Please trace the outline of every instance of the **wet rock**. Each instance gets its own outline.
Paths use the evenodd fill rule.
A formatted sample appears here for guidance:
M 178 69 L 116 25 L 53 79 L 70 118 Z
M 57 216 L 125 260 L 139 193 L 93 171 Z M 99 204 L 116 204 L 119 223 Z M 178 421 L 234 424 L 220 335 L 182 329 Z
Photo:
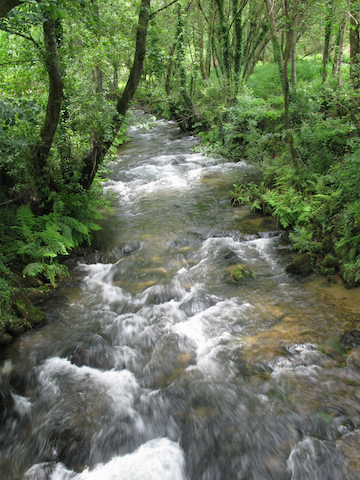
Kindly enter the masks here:
M 321 245 L 323 253 L 328 254 L 332 251 L 334 246 L 332 240 L 330 236 L 327 236 L 322 240 Z
M 9 328 L 10 333 L 16 334 L 21 333 L 26 330 L 42 323 L 45 321 L 46 317 L 45 313 L 35 307 L 27 296 L 23 291 L 19 290 L 13 295 L 12 302 L 12 306 L 18 315 L 18 316 L 24 320 L 17 323 L 19 324 L 14 323 L 11 328 Z
M 311 256 L 308 254 L 302 254 L 297 256 L 296 256 L 292 262 L 288 265 L 287 264 L 286 271 L 287 273 L 291 273 L 297 275 L 308 275 L 311 273 L 312 269 L 312 265 Z
M 194 291 L 191 295 L 187 297 L 182 301 L 180 305 L 180 309 L 184 311 L 188 318 L 189 317 L 193 316 L 198 313 L 206 310 L 217 303 L 220 299 L 214 295 L 209 294 L 203 291 L 199 291 Z
M 94 336 L 84 341 L 80 341 L 74 345 L 70 346 L 62 356 L 68 358 L 72 364 L 74 364 L 80 367 L 85 365 L 94 368 L 105 370 L 113 369 L 116 363 L 112 349 L 100 335 L 94 335 Z
M 8 415 L 9 415 L 14 408 L 14 401 L 13 397 L 11 393 L 10 387 L 7 379 L 3 378 L 0 378 L 0 419 L 4 419 Z
M 11 372 L 9 379 L 10 384 L 17 394 L 24 396 L 30 396 L 36 391 L 37 385 L 37 378 L 36 373 L 34 369 L 28 369 L 21 365 L 17 365 Z
M 292 480 L 313 479 L 323 480 L 328 479 L 335 479 L 339 480 L 344 478 L 342 474 L 342 456 L 337 452 L 335 442 L 317 440 L 317 438 L 307 437 L 302 441 L 297 443 L 290 454 L 288 461 L 288 467 L 292 475 Z
M 160 304 L 168 302 L 173 299 L 178 300 L 181 298 L 181 292 L 174 288 L 170 285 L 155 285 L 150 287 L 143 293 L 144 303 L 148 305 L 151 304 Z
M 121 252 L 121 253 L 125 255 L 129 255 L 136 252 L 137 251 L 141 248 L 141 242 L 138 240 L 135 241 L 127 244 L 126 244 L 122 247 Z
M 327 254 L 322 262 L 321 261 L 320 268 L 320 273 L 324 275 L 329 276 L 334 275 L 339 266 L 338 260 L 332 255 L 331 254 Z
M 351 352 L 347 359 L 347 363 L 346 361 L 347 366 L 353 370 L 360 370 L 360 350 L 358 349 L 356 349 Z
M 238 257 L 236 253 L 230 248 L 229 248 L 224 251 L 224 259 L 228 261 L 228 263 L 235 263 L 238 261 Z
M 11 335 L 5 331 L 0 331 L 0 346 L 3 346 L 9 344 L 13 339 L 12 335 Z
M 340 338 L 340 342 L 343 347 L 346 348 L 350 347 L 351 348 L 355 346 L 360 345 L 360 332 L 359 330 L 351 329 L 353 330 L 348 330 L 344 332 L 342 336 Z
M 179 337 L 171 335 L 166 335 L 158 344 L 153 351 L 151 359 L 145 367 L 144 370 L 144 379 L 146 386 L 158 386 L 160 385 L 164 387 L 169 385 L 184 372 L 187 366 L 194 364 L 196 357 L 191 345 L 183 345 Z M 182 349 L 187 347 L 187 352 Z

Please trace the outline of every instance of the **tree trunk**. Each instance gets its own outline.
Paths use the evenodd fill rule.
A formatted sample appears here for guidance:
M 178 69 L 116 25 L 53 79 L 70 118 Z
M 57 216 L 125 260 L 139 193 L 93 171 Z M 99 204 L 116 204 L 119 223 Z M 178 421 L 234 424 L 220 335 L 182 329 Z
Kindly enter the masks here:
M 336 76 L 337 70 L 337 65 L 339 52 L 341 39 L 341 27 L 342 25 L 340 23 L 337 33 L 335 43 L 334 55 L 332 69 L 332 75 L 335 76 Z
M 2 18 L 6 16 L 8 12 L 9 12 L 15 7 L 23 3 L 21 0 L 0 0 L 0 18 Z
M 295 88 L 297 80 L 296 65 L 297 65 L 296 58 L 296 50 L 298 34 L 297 29 L 299 21 L 299 15 L 297 14 L 294 20 L 293 27 L 292 25 L 291 40 L 291 49 L 290 53 L 291 59 L 291 79 L 292 87 Z
M 339 48 L 336 67 L 337 79 L 337 89 L 341 89 L 342 75 L 342 67 L 343 55 L 345 39 L 346 27 L 347 22 L 349 17 L 349 13 L 347 12 L 346 12 L 343 19 L 341 26 L 341 32 Z
M 91 149 L 89 153 L 83 160 L 83 167 L 81 173 L 80 182 L 84 189 L 89 190 L 99 167 L 116 136 L 123 122 L 126 113 L 132 100 L 141 79 L 146 52 L 146 41 L 148 26 L 150 15 L 150 4 L 151 0 L 142 0 L 139 13 L 139 17 L 136 36 L 136 47 L 133 62 L 125 89 L 118 100 L 116 107 L 118 113 L 111 126 L 111 139 L 105 141 L 103 137 L 93 136 Z
M 243 69 L 243 79 L 246 81 L 252 73 L 256 64 L 260 57 L 261 53 L 269 41 L 269 36 L 267 35 L 269 30 L 269 26 L 266 22 L 262 27 L 262 29 L 253 47 L 249 52 L 246 59 Z M 252 66 L 249 68 L 250 61 Z
M 200 32 L 199 37 L 199 56 L 200 70 L 203 80 L 207 80 L 208 76 L 204 58 L 204 39 L 203 30 L 202 19 L 200 16 L 199 23 L 199 28 Z
M 269 36 L 266 36 L 262 41 L 255 55 L 252 60 L 251 66 L 249 68 L 246 64 L 246 71 L 244 66 L 244 73 L 245 77 L 243 77 L 246 83 L 248 79 L 253 72 L 256 65 L 259 60 L 262 53 L 269 42 L 270 40 Z M 265 59 L 265 55 L 264 53 L 264 57 Z
M 277 32 L 274 11 L 274 3 L 271 2 L 271 0 L 266 0 L 267 7 L 272 29 L 272 40 L 274 52 L 274 58 L 276 63 L 278 67 L 279 75 L 282 87 L 284 91 L 284 72 L 283 65 L 284 63 L 280 44 Z
M 242 14 L 242 10 L 245 6 L 247 2 L 246 1 L 239 12 L 238 8 L 239 0 L 232 0 L 232 5 L 234 21 L 235 39 L 234 65 L 234 69 L 236 80 L 236 84 L 239 84 L 237 78 L 240 73 L 240 69 L 242 56 L 242 26 L 242 20 L 241 16 Z
M 170 81 L 172 72 L 173 58 L 175 51 L 177 43 L 176 41 L 175 41 L 172 46 L 170 51 L 167 66 L 167 70 L 165 84 L 165 90 L 168 97 L 170 94 Z
M 43 126 L 40 133 L 40 140 L 38 144 L 32 148 L 30 159 L 34 170 L 35 176 L 39 183 L 44 180 L 44 171 L 50 151 L 55 133 L 57 129 L 61 108 L 63 92 L 63 81 L 56 36 L 55 21 L 51 19 L 48 13 L 44 13 L 47 20 L 43 24 L 44 40 L 46 52 L 45 62 L 49 78 L 49 92 L 45 118 Z M 46 182 L 48 185 L 52 183 L 52 179 L 49 176 Z
M 327 0 L 327 15 L 325 27 L 325 34 L 324 45 L 323 60 L 322 59 L 323 66 L 322 83 L 326 82 L 327 74 L 327 66 L 329 61 L 330 49 L 330 40 L 332 31 L 333 19 L 333 8 L 334 0 Z
M 215 0 L 218 9 L 219 19 L 219 32 L 221 49 L 220 62 L 221 69 L 226 78 L 228 86 L 230 86 L 231 77 L 230 54 L 230 46 L 229 33 L 225 18 L 224 7 L 224 0 Z
M 353 88 L 356 90 L 360 88 L 360 49 L 359 32 L 360 10 L 359 0 L 352 0 L 351 6 L 350 27 L 350 60 L 351 64 L 350 71 L 350 76 Z

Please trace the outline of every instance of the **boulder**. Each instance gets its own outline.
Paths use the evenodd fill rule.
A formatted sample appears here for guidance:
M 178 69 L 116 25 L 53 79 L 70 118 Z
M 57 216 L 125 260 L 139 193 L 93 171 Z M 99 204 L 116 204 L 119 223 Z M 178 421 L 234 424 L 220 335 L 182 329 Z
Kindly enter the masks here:
M 347 366 L 348 367 L 353 370 L 360 370 L 360 350 L 356 349 L 354 349 L 350 354 L 348 357 L 346 362 Z
M 332 240 L 330 236 L 326 236 L 328 237 L 324 237 L 321 243 L 322 251 L 324 254 L 328 254 L 332 252 L 334 246 Z
M 38 325 L 44 322 L 46 318 L 45 313 L 35 307 L 27 296 L 23 291 L 19 290 L 13 295 L 12 300 L 12 305 L 19 317 L 23 319 L 23 324 L 26 323 L 30 324 L 31 327 Z
M 360 331 L 358 330 L 353 329 L 351 330 L 346 330 L 340 338 L 340 342 L 342 346 L 346 348 L 351 348 L 360 345 Z
M 302 254 L 297 256 L 296 256 L 292 262 L 288 265 L 287 264 L 286 271 L 287 273 L 291 273 L 297 275 L 308 275 L 311 273 L 312 269 L 312 263 L 311 256 L 308 254 Z
M 12 341 L 13 337 L 7 332 L 1 331 L 0 334 L 0 346 L 3 346 L 8 344 Z

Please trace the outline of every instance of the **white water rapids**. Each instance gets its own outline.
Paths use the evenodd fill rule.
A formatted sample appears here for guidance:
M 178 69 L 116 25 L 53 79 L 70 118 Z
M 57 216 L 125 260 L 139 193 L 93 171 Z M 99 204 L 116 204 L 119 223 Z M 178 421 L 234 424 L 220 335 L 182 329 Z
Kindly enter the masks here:
M 0 415 L 0 479 L 7 480 L 355 480 L 360 478 L 360 371 L 356 367 L 356 357 L 346 364 L 346 354 L 336 350 L 336 338 L 353 323 L 356 313 L 349 306 L 353 298 L 338 281 L 332 284 L 314 275 L 307 279 L 286 275 L 285 267 L 292 257 L 274 220 L 252 214 L 247 207 L 232 208 L 226 194 L 239 175 L 251 175 L 251 169 L 245 162 L 233 163 L 191 152 L 198 139 L 181 134 L 173 122 L 160 121 L 150 131 L 137 126 L 130 128 L 131 141 L 120 150 L 120 155 L 110 164 L 111 174 L 104 188 L 114 196 L 114 212 L 106 214 L 92 252 L 79 259 L 72 271 L 72 280 L 64 280 L 54 294 L 40 306 L 47 312 L 47 325 L 18 339 L 1 353 L 2 384 L 12 399 Z M 229 274 L 239 263 L 244 265 L 255 274 L 236 284 Z

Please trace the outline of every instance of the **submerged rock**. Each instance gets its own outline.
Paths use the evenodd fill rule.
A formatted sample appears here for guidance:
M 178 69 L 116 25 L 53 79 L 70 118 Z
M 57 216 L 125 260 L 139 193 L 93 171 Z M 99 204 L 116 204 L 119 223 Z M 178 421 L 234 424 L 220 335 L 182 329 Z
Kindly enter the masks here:
M 69 347 L 63 356 L 69 359 L 71 363 L 81 367 L 85 365 L 94 368 L 105 370 L 109 370 L 115 367 L 116 363 L 112 349 L 101 336 L 95 334 L 90 338 L 89 338 L 84 341 L 80 341 Z
M 7 380 L 0 378 L 0 419 L 3 419 L 13 410 L 14 406 L 14 401 L 13 397 L 11 393 L 10 387 Z
M 286 271 L 287 273 L 291 273 L 297 275 L 308 275 L 311 273 L 312 269 L 312 265 L 311 256 L 308 254 L 302 254 L 297 256 L 296 256 L 292 262 L 288 265 L 287 264 Z
M 353 329 L 353 330 L 346 330 L 340 338 L 340 342 L 343 347 L 350 347 L 350 348 L 360 344 L 360 331 L 358 330 Z

